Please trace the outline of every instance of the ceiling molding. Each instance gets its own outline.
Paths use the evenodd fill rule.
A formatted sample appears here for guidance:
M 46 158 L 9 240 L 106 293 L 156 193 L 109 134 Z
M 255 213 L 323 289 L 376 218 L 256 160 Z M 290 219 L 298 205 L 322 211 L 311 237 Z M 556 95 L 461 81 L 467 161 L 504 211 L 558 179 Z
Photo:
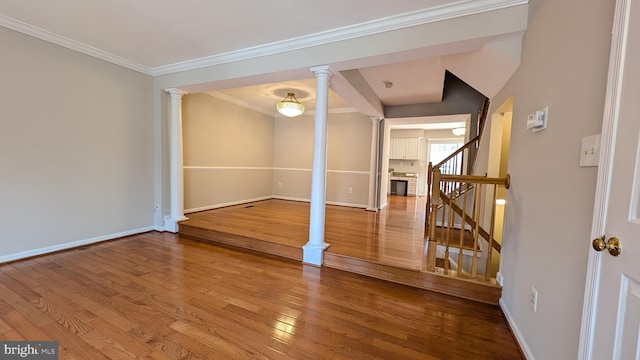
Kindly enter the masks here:
M 0 26 L 55 44 L 114 64 L 148 75 L 153 75 L 151 68 L 118 56 L 65 37 L 3 15 L 0 15 Z
M 228 95 L 217 91 L 210 91 L 202 93 L 219 99 L 225 101 L 271 116 L 276 117 L 284 117 L 284 115 L 279 114 L 274 110 L 266 109 Z M 347 108 L 337 108 L 329 109 L 328 113 L 336 114 L 345 113 L 350 113 L 359 112 L 356 108 L 349 107 Z M 303 115 L 315 115 L 315 111 L 306 111 Z
M 397 15 L 313 34 L 229 52 L 152 68 L 68 38 L 0 14 L 0 25 L 15 31 L 118 65 L 149 75 L 156 76 L 249 59 L 301 49 L 365 36 L 429 23 L 496 10 L 526 4 L 530 0 L 462 0 L 453 4 Z
M 247 108 L 270 116 L 276 116 L 275 106 L 273 109 L 266 109 L 228 95 L 217 91 L 209 91 L 203 93 L 208 95 L 219 99 L 225 101 Z
M 356 108 L 350 107 L 346 108 L 338 108 L 330 109 L 329 108 L 328 113 L 335 114 L 346 113 L 350 113 L 359 112 Z
M 530 0 L 463 0 L 453 4 L 402 14 L 326 31 L 310 35 L 293 38 L 220 54 L 153 68 L 151 73 L 155 76 L 163 75 L 244 60 L 276 54 L 365 36 L 460 17 L 497 10 L 520 5 L 527 4 Z

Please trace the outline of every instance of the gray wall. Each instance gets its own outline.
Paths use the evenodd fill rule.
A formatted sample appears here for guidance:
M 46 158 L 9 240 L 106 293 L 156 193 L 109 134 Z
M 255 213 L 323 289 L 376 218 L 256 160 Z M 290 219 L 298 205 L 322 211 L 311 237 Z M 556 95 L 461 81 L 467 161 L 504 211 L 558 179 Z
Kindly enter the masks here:
M 446 70 L 445 74 L 443 96 L 441 102 L 390 106 L 385 107 L 385 117 L 390 119 L 397 118 L 450 115 L 467 114 L 471 114 L 471 118 L 468 130 L 469 134 L 469 139 L 475 137 L 478 133 L 477 123 L 478 119 L 478 114 L 484 104 L 485 96 L 451 73 Z
M 148 76 L 0 27 L 0 42 L 2 49 L 0 60 L 0 110 L 2 114 L 0 121 L 0 221 L 2 232 L 0 240 L 0 262 L 12 259 L 79 245 L 117 236 L 152 229 L 154 215 L 153 186 L 152 79 Z
M 512 187 L 508 189 L 503 247 L 503 273 L 505 281 L 501 303 L 530 354 L 537 359 L 573 359 L 577 357 L 594 200 L 597 168 L 579 168 L 581 138 L 601 132 L 614 1 L 538 0 L 531 2 L 528 29 L 524 39 L 522 62 L 515 75 L 493 100 L 493 106 L 499 106 L 510 96 L 514 95 L 514 107 L 509 165 Z M 549 105 L 549 121 L 547 129 L 535 134 L 525 129 L 526 115 Z M 529 308 L 529 294 L 531 285 L 538 290 L 538 307 L 535 313 Z

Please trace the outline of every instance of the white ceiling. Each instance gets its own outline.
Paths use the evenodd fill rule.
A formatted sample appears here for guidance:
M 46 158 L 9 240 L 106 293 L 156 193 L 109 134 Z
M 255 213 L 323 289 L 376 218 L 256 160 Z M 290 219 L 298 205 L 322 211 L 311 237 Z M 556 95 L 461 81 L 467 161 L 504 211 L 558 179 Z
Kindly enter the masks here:
M 244 0 L 175 1 L 163 0 L 0 0 L 0 25 L 98 57 L 152 75 L 179 66 L 205 59 L 230 57 L 257 49 L 269 49 L 324 41 L 330 38 L 357 36 L 358 31 L 380 32 L 395 21 L 402 26 L 410 26 L 410 22 L 427 14 L 433 19 L 444 19 L 454 13 L 459 17 L 467 13 L 486 11 L 521 4 L 524 0 L 406 0 L 391 2 L 387 0 L 350 1 L 346 0 L 298 0 L 294 1 Z M 478 42 L 444 56 L 412 59 L 400 62 L 396 60 L 358 69 L 370 87 L 385 106 L 441 101 L 445 68 L 453 72 L 490 97 L 499 89 L 519 63 L 520 36 L 489 43 Z M 210 94 L 273 115 L 275 104 L 291 91 L 311 111 L 314 107 L 315 80 L 310 72 L 309 79 L 216 90 Z M 333 109 L 349 109 L 353 105 L 331 90 L 328 106 Z M 391 81 L 394 87 L 386 88 L 384 81 Z M 485 66 L 497 68 L 478 68 L 478 64 Z

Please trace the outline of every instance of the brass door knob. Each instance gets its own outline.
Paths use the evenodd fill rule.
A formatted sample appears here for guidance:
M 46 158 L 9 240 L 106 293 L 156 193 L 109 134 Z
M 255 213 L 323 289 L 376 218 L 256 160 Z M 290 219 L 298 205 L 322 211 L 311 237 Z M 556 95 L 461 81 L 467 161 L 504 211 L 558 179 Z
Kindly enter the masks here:
M 621 245 L 619 239 L 615 237 L 610 238 L 608 241 L 605 241 L 605 236 L 600 237 L 602 238 L 597 238 L 593 240 L 592 245 L 595 250 L 599 252 L 607 249 L 609 253 L 613 256 L 618 256 L 621 252 Z

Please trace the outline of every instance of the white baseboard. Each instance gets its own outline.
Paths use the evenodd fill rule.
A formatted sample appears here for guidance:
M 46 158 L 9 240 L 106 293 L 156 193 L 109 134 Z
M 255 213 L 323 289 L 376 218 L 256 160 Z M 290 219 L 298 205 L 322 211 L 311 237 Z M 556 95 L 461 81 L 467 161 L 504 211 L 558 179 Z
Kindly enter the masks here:
M 210 205 L 205 206 L 196 208 L 186 209 L 184 211 L 185 214 L 203 211 L 215 209 L 225 207 L 237 205 L 258 201 L 267 200 L 273 198 L 273 196 L 265 196 L 256 198 L 240 200 L 236 201 L 218 204 Z
M 350 207 L 366 209 L 368 205 L 349 203 L 337 202 L 327 201 L 326 204 L 331 205 L 335 205 L 339 206 Z
M 350 203 L 336 202 L 330 201 L 326 201 L 326 204 L 331 205 L 335 205 L 339 206 L 350 207 L 366 209 L 368 205 Z M 305 198 L 288 197 L 282 196 L 274 196 L 271 198 L 277 199 L 294 201 L 305 202 L 309 203 L 311 199 Z
M 515 336 L 515 337 L 527 360 L 535 360 L 535 359 L 522 334 L 514 321 L 512 316 L 508 308 L 502 299 L 500 299 L 499 302 L 501 308 L 509 325 Z
M 284 196 L 274 195 L 272 197 L 273 199 L 286 200 L 292 201 L 305 202 L 309 203 L 310 201 L 310 199 L 306 198 L 301 198 Z
M 133 235 L 155 230 L 155 227 L 147 227 L 102 236 L 81 240 L 55 245 L 37 249 L 29 250 L 17 253 L 1 256 L 0 257 L 0 264 L 46 254 L 92 244 L 100 242 Z

